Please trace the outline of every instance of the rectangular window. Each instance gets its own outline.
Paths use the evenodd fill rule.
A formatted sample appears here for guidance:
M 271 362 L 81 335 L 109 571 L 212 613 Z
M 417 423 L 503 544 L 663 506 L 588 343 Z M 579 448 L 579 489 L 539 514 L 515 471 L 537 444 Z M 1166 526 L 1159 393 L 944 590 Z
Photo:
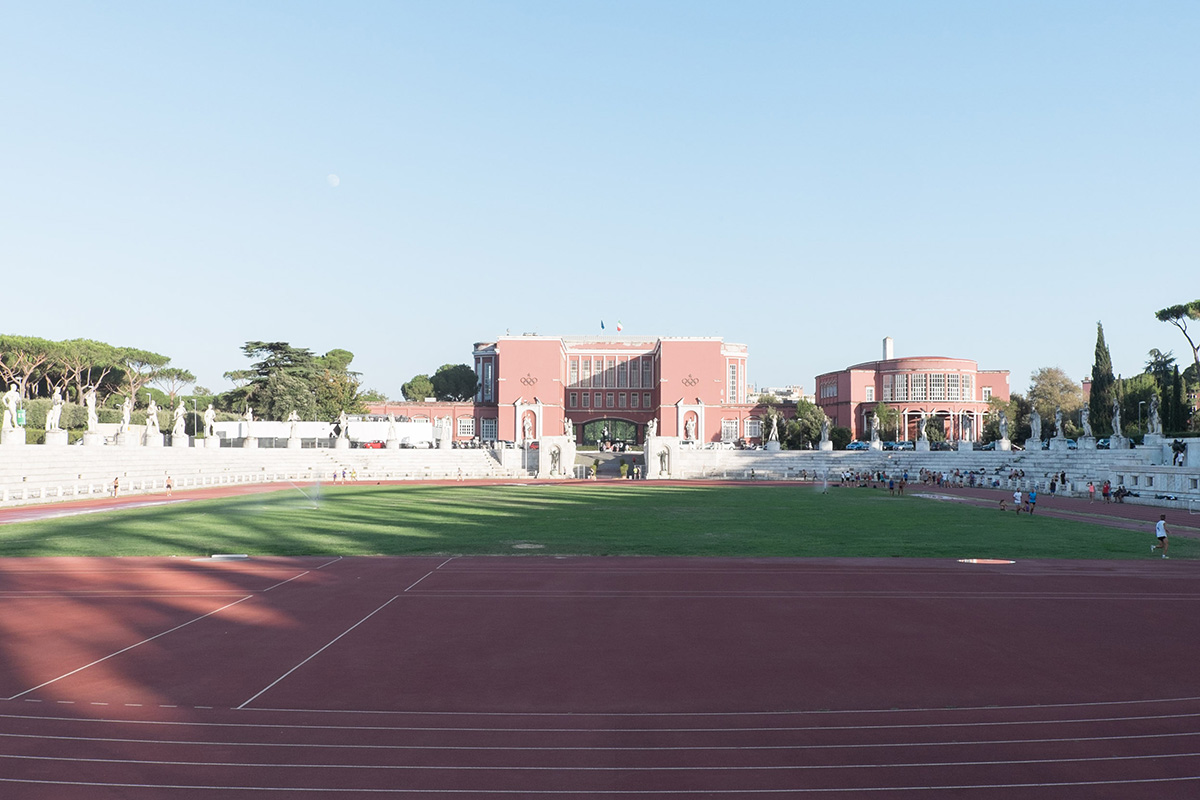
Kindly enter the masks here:
M 577 407 L 578 399 L 578 392 L 569 392 L 569 407 L 573 408 Z
M 640 397 L 639 393 L 633 392 L 630 396 L 630 402 L 631 408 L 635 409 L 639 408 L 639 401 Z
M 590 407 L 590 393 L 584 392 L 582 395 L 582 407 L 586 409 Z
M 736 362 L 729 365 L 729 384 L 727 398 L 728 403 L 738 403 L 738 367 Z
M 992 387 L 988 387 L 984 386 L 986 387 L 982 387 L 982 399 L 986 402 L 990 400 L 992 396 Z
M 761 438 L 761 421 L 757 419 L 747 419 L 745 423 L 745 438 Z
M 646 388 L 654 388 L 653 377 L 653 360 L 650 358 L 644 358 L 642 365 L 642 386 Z
M 626 408 L 627 398 L 626 393 L 622 392 L 618 394 L 618 408 Z
M 897 402 L 903 402 L 908 400 L 908 375 L 893 375 L 894 387 L 893 400 Z
M 910 384 L 911 400 L 915 402 L 920 402 L 926 400 L 926 375 L 922 374 L 914 374 L 909 377 Z
M 630 388 L 641 388 L 640 378 L 641 372 L 640 359 L 631 359 L 629 369 Z
M 475 430 L 475 421 L 473 417 L 459 417 L 457 420 L 457 436 L 469 438 L 474 436 Z
M 820 397 L 822 398 L 837 397 L 837 385 L 836 381 L 828 381 L 820 385 Z
M 593 363 L 593 380 L 592 384 L 593 388 L 603 388 L 603 361 L 600 359 L 596 359 Z
M 649 409 L 652 407 L 651 402 L 651 393 L 643 393 L 643 404 L 644 408 Z
M 573 387 L 578 386 L 579 376 L 579 363 L 577 359 L 571 359 L 569 363 L 569 369 L 568 386 Z
M 959 383 L 960 377 L 957 373 L 946 374 L 946 394 L 948 400 L 953 401 L 965 400 L 970 399 L 960 395 L 960 388 Z
M 604 387 L 609 388 L 615 387 L 615 364 L 613 359 L 608 359 L 604 364 Z
M 875 402 L 875 391 L 874 387 L 865 387 L 865 402 Z
M 974 388 L 974 376 L 970 375 L 963 375 L 961 378 L 961 385 L 962 397 L 964 401 L 975 401 Z
M 628 366 L 627 362 L 622 360 L 617 363 L 617 388 L 626 388 L 628 385 L 627 374 L 628 370 Z
M 606 396 L 606 408 L 614 408 L 614 392 L 608 392 Z
M 944 383 L 945 376 L 942 374 L 929 374 L 929 401 L 938 401 L 945 400 Z
M 721 437 L 722 441 L 735 441 L 738 437 L 738 430 L 739 424 L 737 419 L 723 419 L 721 427 Z
M 594 408 L 603 408 L 603 395 L 599 392 L 594 392 Z
M 490 360 L 484 363 L 483 398 L 486 401 L 491 401 L 493 398 L 493 364 Z
M 497 420 L 492 418 L 485 418 L 481 420 L 481 438 L 486 441 L 495 441 L 497 438 Z
M 893 398 L 892 389 L 892 375 L 883 375 L 882 392 L 882 402 L 891 402 Z

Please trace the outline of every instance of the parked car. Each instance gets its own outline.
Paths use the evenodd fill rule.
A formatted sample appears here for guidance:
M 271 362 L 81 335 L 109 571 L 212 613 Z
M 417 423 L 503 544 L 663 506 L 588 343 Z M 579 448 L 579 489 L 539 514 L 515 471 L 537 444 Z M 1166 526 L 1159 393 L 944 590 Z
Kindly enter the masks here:
M 362 449 L 383 449 L 385 445 L 380 441 L 366 441 L 364 442 L 358 442 L 356 446 Z
M 1105 437 L 1098 440 L 1097 439 L 1096 446 L 1097 449 L 1110 449 L 1111 446 L 1111 442 L 1109 438 Z
M 853 441 L 846 445 L 846 450 L 860 451 L 861 450 L 869 450 L 870 446 L 867 442 L 857 441 Z
M 994 451 L 996 448 L 996 442 L 992 441 L 982 445 L 977 448 L 977 449 L 985 451 Z
M 915 450 L 915 444 L 911 441 L 900 441 L 895 443 L 895 450 L 900 451 L 911 451 Z
M 938 442 L 931 442 L 930 451 L 951 451 L 955 449 L 954 443 L 947 441 L 942 441 Z

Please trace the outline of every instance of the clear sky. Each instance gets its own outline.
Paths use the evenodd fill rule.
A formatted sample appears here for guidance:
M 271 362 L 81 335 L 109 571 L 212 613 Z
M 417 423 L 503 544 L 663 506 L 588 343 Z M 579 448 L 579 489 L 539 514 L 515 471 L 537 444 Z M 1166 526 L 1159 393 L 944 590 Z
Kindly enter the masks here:
M 349 349 L 366 385 L 398 397 L 401 382 L 446 363 L 469 362 L 472 343 L 511 333 L 588 334 L 622 320 L 626 334 L 717 335 L 750 345 L 750 379 L 760 385 L 799 383 L 812 392 L 814 375 L 879 357 L 885 334 L 896 339 L 896 354 L 972 357 L 985 369 L 1010 369 L 1015 391 L 1041 366 L 1059 366 L 1080 380 L 1091 370 L 1097 322 L 1102 320 L 1118 374 L 1140 373 L 1152 346 L 1191 360 L 1183 336 L 1152 316 L 1158 308 L 1200 297 L 1200 2 L 1179 2 L 801 2 L 560 2 L 40 2 L 0 2 L 0 298 L 0 331 L 57 339 L 85 337 L 162 352 L 214 389 L 226 388 L 221 373 L 248 365 L 238 347 L 247 340 L 285 341 L 317 351 Z

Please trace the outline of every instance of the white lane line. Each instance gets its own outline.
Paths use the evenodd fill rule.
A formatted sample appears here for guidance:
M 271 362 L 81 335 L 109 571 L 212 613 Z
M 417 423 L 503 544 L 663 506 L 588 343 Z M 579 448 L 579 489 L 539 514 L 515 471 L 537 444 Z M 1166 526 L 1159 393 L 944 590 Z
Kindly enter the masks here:
M 364 617 L 288 671 L 237 707 L 238 709 L 242 709 L 304 665 L 369 619 L 399 597 L 398 595 L 387 601 Z
M 433 574 L 436 569 L 427 573 L 412 584 L 403 591 L 408 592 L 426 578 Z
M 439 570 L 447 564 L 448 564 L 456 558 L 454 557 L 450 557 L 440 564 L 439 565 L 436 569 L 440 569 Z
M 0 733 L 2 739 L 71 741 L 98 744 L 138 744 L 171 746 L 228 747 L 343 750 L 421 751 L 542 752 L 703 752 L 745 752 L 855 750 L 946 748 L 987 747 L 1040 744 L 1058 745 L 1097 742 L 1117 742 L 1172 739 L 1200 736 L 1200 731 L 1171 733 L 1048 738 L 886 742 L 842 744 L 757 745 L 603 746 L 445 745 L 314 743 L 258 741 L 145 739 L 125 737 Z
M 708 795 L 868 793 L 931 791 L 960 791 L 986 789 L 1049 788 L 1085 786 L 1107 786 L 1161 784 L 1200 781 L 1200 776 L 1060 782 L 989 784 L 927 785 L 851 788 L 813 788 L 805 787 L 762 789 L 750 788 L 716 789 L 615 790 L 575 789 L 532 790 L 528 789 L 453 789 L 298 787 L 129 783 L 0 778 L 0 782 L 21 784 L 142 789 L 243 791 L 301 793 L 377 794 L 504 795 L 539 796 L 543 795 L 570 796 L 602 795 L 607 796 L 691 796 Z
M 343 557 L 339 556 L 313 569 L 318 570 L 324 569 L 327 566 L 331 565 L 343 559 Z
M 240 599 L 160 633 L 131 645 L 57 677 L 7 698 L 13 700 L 71 676 L 91 667 L 113 658 L 140 646 L 155 640 L 227 609 L 253 597 L 253 595 L 246 595 Z
M 1119 723 L 1170 720 L 1192 720 L 1200 718 L 1200 713 L 1038 720 L 976 721 L 913 724 L 711 727 L 615 728 L 511 727 L 348 725 L 332 725 L 208 722 L 116 719 L 104 718 L 76 718 L 13 714 L 0 714 L 0 719 L 35 720 L 66 722 L 73 724 L 85 723 L 213 728 L 243 728 L 252 729 L 417 732 L 443 733 L 570 734 L 600 735 L 625 734 L 753 733 L 839 733 L 863 731 L 1004 728 L 1029 726 L 1080 725 L 1103 723 Z M 208 706 L 194 706 L 198 708 L 213 709 Z
M 262 590 L 264 593 L 302 577 L 311 571 L 305 571 L 301 573 L 285 580 L 279 582 Z

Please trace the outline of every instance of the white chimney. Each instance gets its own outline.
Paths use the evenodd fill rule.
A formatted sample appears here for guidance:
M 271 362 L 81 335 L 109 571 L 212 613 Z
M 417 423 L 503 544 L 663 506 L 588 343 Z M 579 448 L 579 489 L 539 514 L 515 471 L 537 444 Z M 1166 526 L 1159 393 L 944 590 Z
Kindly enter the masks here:
M 885 337 L 883 340 L 883 360 L 892 360 L 894 356 L 894 343 L 892 337 Z

